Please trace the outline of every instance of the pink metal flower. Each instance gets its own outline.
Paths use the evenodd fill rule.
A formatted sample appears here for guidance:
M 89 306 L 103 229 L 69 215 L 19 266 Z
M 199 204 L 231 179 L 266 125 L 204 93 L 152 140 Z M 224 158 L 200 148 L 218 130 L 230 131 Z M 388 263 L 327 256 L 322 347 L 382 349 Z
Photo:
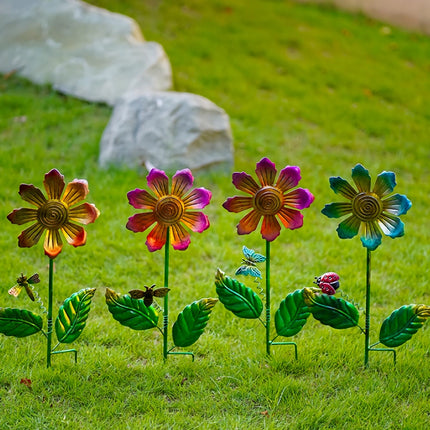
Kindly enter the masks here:
M 21 225 L 35 220 L 34 224 L 22 232 L 18 239 L 18 247 L 31 247 L 37 243 L 45 230 L 47 231 L 44 244 L 45 254 L 54 259 L 62 250 L 62 241 L 59 231 L 61 230 L 68 243 L 75 247 L 86 245 L 86 233 L 83 227 L 77 225 L 70 221 L 75 221 L 85 225 L 94 222 L 100 213 L 93 204 L 85 203 L 72 208 L 77 203 L 85 199 L 89 191 L 87 180 L 76 179 L 68 184 L 63 195 L 63 190 L 65 186 L 64 177 L 57 169 L 53 169 L 45 175 L 44 186 L 49 199 L 46 199 L 40 189 L 33 185 L 21 184 L 19 190 L 22 199 L 34 205 L 38 209 L 28 208 L 21 208 L 13 210 L 7 217 L 11 223 Z
M 248 234 L 256 229 L 262 216 L 263 220 L 261 230 L 262 237 L 271 242 L 279 236 L 281 228 L 277 217 L 286 228 L 293 229 L 300 228 L 303 224 L 303 215 L 299 211 L 310 206 L 314 199 L 309 190 L 301 188 L 295 188 L 301 179 L 299 166 L 287 166 L 282 169 L 275 184 L 277 171 L 274 163 L 267 158 L 263 158 L 256 164 L 256 173 L 261 185 L 260 187 L 253 178 L 245 172 L 233 173 L 233 183 L 236 188 L 251 195 L 251 197 L 236 196 L 229 198 L 224 202 L 223 207 L 232 213 L 252 209 L 246 216 L 242 218 L 237 226 L 238 235 Z
M 168 232 L 174 250 L 186 250 L 190 243 L 190 235 L 184 226 L 195 232 L 201 233 L 209 227 L 209 221 L 207 216 L 201 212 L 194 210 L 203 208 L 209 204 L 211 197 L 211 192 L 203 188 L 198 188 L 191 190 L 194 179 L 189 169 L 179 170 L 172 178 L 171 190 L 169 193 L 169 180 L 165 172 L 154 168 L 150 172 L 147 177 L 147 185 L 154 193 L 155 197 L 144 189 L 136 189 L 127 193 L 129 202 L 135 209 L 147 209 L 148 212 L 135 214 L 129 218 L 126 228 L 134 232 L 143 232 L 153 224 L 157 223 L 147 236 L 146 245 L 151 252 L 161 249 L 165 245 Z

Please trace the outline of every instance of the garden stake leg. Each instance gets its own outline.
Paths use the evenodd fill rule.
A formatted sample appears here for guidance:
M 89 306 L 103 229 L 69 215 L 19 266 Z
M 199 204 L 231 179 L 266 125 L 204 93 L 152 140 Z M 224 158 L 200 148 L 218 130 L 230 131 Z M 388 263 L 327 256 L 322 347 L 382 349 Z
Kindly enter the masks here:
M 48 304 L 47 327 L 47 368 L 51 367 L 51 352 L 52 338 L 53 324 L 52 317 L 53 295 L 53 269 L 54 261 L 51 257 L 49 260 L 49 275 L 48 298 Z
M 368 362 L 370 338 L 370 295 L 371 273 L 371 251 L 367 248 L 367 260 L 366 283 L 366 299 L 365 322 L 365 350 L 364 361 L 365 367 L 368 367 Z
M 165 361 L 169 354 L 167 341 L 168 343 L 168 292 L 164 297 L 163 325 L 163 355 Z M 170 242 L 169 229 L 167 229 L 166 241 L 165 246 L 165 255 L 164 278 L 164 287 L 168 288 L 169 281 L 168 276 L 169 278 L 169 250 Z
M 266 351 L 267 355 L 270 355 L 270 347 L 271 343 L 270 338 L 270 242 L 266 239 L 266 322 L 265 326 L 266 330 Z

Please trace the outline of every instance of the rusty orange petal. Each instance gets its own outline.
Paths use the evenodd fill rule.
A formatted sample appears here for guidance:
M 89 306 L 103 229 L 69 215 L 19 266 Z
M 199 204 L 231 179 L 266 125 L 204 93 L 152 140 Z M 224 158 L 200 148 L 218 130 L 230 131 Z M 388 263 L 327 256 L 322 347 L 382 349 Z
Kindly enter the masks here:
M 262 228 L 261 229 L 262 238 L 268 241 L 272 241 L 278 237 L 280 233 L 280 228 L 281 230 L 279 223 L 276 218 L 275 215 L 265 215 L 263 218 Z
M 166 241 L 167 235 L 167 229 L 168 229 L 167 225 L 157 223 L 156 225 L 147 236 L 146 244 L 150 252 L 152 252 L 161 249 L 164 245 Z
M 20 225 L 33 221 L 37 220 L 37 211 L 36 209 L 26 208 L 20 208 L 12 211 L 7 217 L 10 222 L 14 224 Z
M 20 234 L 18 238 L 18 247 L 31 247 L 36 244 L 39 240 L 45 228 L 41 223 L 35 223 Z
M 54 258 L 61 252 L 62 248 L 62 241 L 58 230 L 47 230 L 46 236 L 45 237 L 44 246 L 45 254 L 51 258 Z
M 227 211 L 237 213 L 247 209 L 249 209 L 253 207 L 253 198 L 251 197 L 246 197 L 236 196 L 228 198 L 222 205 Z
M 277 171 L 274 163 L 265 157 L 257 163 L 255 171 L 259 179 L 262 186 L 272 186 L 275 180 Z
M 20 186 L 19 193 L 23 200 L 24 200 L 38 207 L 41 207 L 47 201 L 40 189 L 32 185 L 25 184 L 21 184 Z
M 64 180 L 64 176 L 56 169 L 52 169 L 52 170 L 45 174 L 45 178 L 43 182 L 46 191 L 49 199 L 54 199 L 59 200 L 64 189 L 65 184 Z
M 72 223 L 68 222 L 61 229 L 68 243 L 73 246 L 76 247 L 85 245 L 86 241 L 86 233 L 83 227 Z
M 177 250 L 183 250 L 187 249 L 190 243 L 190 235 L 183 226 L 179 223 L 175 223 L 170 226 L 171 236 L 171 243 L 174 249 Z
M 69 183 L 66 188 L 63 196 L 61 200 L 69 207 L 85 199 L 89 192 L 88 185 L 87 181 L 83 179 L 76 179 Z
M 94 204 L 84 203 L 80 205 L 73 208 L 69 209 L 69 219 L 83 224 L 85 225 L 93 222 L 97 219 L 100 214 L 99 210 L 95 206 Z

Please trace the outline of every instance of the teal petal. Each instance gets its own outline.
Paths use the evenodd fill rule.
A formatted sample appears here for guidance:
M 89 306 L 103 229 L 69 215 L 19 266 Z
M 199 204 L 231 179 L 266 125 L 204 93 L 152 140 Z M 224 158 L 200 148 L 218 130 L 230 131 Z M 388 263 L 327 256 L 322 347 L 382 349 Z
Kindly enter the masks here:
M 370 222 L 364 223 L 364 221 L 361 225 L 361 239 L 363 246 L 367 248 L 371 251 L 374 251 L 381 243 L 382 235 L 380 230 L 378 226 L 375 222 Z
M 352 215 L 341 223 L 339 225 L 337 229 L 338 234 L 339 238 L 344 239 L 348 239 L 352 238 L 357 235 L 360 225 L 361 222 L 356 216 Z
M 400 237 L 404 235 L 404 223 L 397 217 L 387 214 L 382 213 L 378 221 L 379 225 L 384 234 L 393 238 Z
M 401 215 L 406 214 L 412 205 L 411 201 L 404 195 L 398 194 L 394 194 L 396 195 L 391 196 L 383 201 L 383 210 L 388 212 L 394 215 Z
M 338 218 L 346 215 L 352 212 L 352 204 L 350 203 L 333 203 L 325 205 L 321 212 L 325 215 L 330 218 Z
M 380 197 L 390 194 L 394 189 L 396 185 L 395 176 L 394 172 L 390 172 L 384 171 L 377 177 L 373 191 L 375 193 Z
M 359 192 L 363 192 L 368 193 L 370 192 L 371 180 L 371 178 L 368 170 L 364 168 L 361 164 L 357 164 L 352 170 L 352 178 Z
M 357 193 L 357 191 L 344 179 L 340 177 L 330 177 L 329 182 L 330 182 L 330 186 L 335 193 L 340 194 L 345 197 L 351 200 L 353 199 L 353 198 Z

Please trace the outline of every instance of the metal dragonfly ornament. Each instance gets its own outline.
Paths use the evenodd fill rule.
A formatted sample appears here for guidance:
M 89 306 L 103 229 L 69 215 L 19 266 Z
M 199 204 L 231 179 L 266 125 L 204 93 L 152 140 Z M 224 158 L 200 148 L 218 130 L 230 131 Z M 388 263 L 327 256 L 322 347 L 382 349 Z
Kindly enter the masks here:
M 35 301 L 34 293 L 29 285 L 30 284 L 35 284 L 40 282 L 39 274 L 35 273 L 31 277 L 27 278 L 22 272 L 21 275 L 17 280 L 17 285 L 8 290 L 8 293 L 13 296 L 16 297 L 20 294 L 23 288 L 24 288 L 29 298 L 33 301 Z

